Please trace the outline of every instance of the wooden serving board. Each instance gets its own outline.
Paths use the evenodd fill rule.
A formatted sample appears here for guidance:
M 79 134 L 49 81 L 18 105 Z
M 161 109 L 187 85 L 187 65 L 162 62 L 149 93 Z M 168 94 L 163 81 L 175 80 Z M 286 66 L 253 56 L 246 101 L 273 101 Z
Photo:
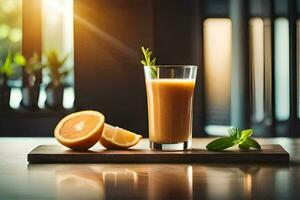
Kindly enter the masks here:
M 277 145 L 262 145 L 262 150 L 239 151 L 238 149 L 235 149 L 218 152 L 208 151 L 204 149 L 194 149 L 187 151 L 153 151 L 146 148 L 126 150 L 109 150 L 101 149 L 81 152 L 70 150 L 60 145 L 41 145 L 32 150 L 28 155 L 28 162 L 31 163 L 267 163 L 271 164 L 272 163 L 288 164 L 289 160 L 289 154 L 282 146 L 275 144 Z

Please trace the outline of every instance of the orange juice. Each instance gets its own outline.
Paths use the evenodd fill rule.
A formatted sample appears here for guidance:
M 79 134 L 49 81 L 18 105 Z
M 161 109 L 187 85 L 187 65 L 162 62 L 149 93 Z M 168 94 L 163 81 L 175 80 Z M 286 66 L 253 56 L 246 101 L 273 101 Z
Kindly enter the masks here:
M 192 111 L 193 95 L 195 84 L 195 79 L 172 79 L 166 78 L 164 79 L 152 79 L 146 80 L 146 84 L 148 107 L 149 135 L 150 141 L 161 144 L 172 144 L 185 142 L 191 139 L 192 127 Z

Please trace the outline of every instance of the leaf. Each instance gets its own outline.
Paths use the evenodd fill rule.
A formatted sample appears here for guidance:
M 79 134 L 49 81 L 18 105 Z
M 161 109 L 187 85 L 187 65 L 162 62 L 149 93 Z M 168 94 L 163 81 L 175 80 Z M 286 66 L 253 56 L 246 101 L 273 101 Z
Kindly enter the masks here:
M 252 129 L 245 129 L 247 130 L 242 130 L 241 133 L 241 137 L 239 139 L 239 144 L 240 144 L 247 140 L 247 138 L 248 138 L 252 135 L 253 131 Z
M 229 136 L 235 139 L 239 139 L 240 137 L 240 132 L 241 132 L 238 128 L 234 127 L 230 127 L 232 128 L 228 129 Z
M 152 50 L 151 52 L 149 48 L 145 49 L 142 45 L 141 49 L 144 57 L 144 60 L 141 60 L 141 64 L 144 66 L 149 66 L 151 70 L 151 76 L 152 78 L 156 78 L 157 76 L 157 67 L 155 66 L 156 58 L 153 58 L 151 61 Z
M 61 60 L 56 50 L 52 50 L 46 53 L 47 63 L 46 67 L 50 70 L 49 71 L 51 79 L 52 82 L 61 83 L 65 77 L 66 77 L 69 72 L 68 71 L 64 66 L 68 58 L 68 55 L 64 56 Z M 44 68 L 44 66 L 40 66 L 43 68 Z
M 30 68 L 31 68 L 33 73 L 34 73 L 42 69 L 43 68 L 43 64 L 41 63 L 40 56 L 35 52 L 31 58 L 29 59 L 28 63 L 30 63 L 29 66 L 30 64 Z
M 10 50 L 7 55 L 4 63 L 0 69 L 0 74 L 2 74 L 8 78 L 12 76 L 14 72 L 14 70 L 12 64 L 12 58 Z
M 249 137 L 242 143 L 243 146 L 247 146 L 249 148 L 261 149 L 261 147 L 259 143 L 255 140 Z
M 151 72 L 151 77 L 156 77 L 158 75 L 154 72 L 156 71 L 151 70 L 150 74 Z
M 146 55 L 146 52 L 144 47 L 142 45 L 141 49 L 144 55 Z
M 244 150 L 249 150 L 249 148 L 250 148 L 247 144 L 243 143 L 238 145 L 239 149 Z
M 20 54 L 20 56 L 24 58 L 25 60 L 25 61 L 24 65 L 20 65 L 23 63 L 21 63 L 22 61 L 16 61 L 16 59 L 20 59 L 15 57 L 17 57 L 17 55 L 15 55 L 14 60 L 17 65 L 17 62 L 18 62 L 20 66 L 22 66 L 25 70 L 25 72 L 29 75 L 35 75 L 35 73 L 43 68 L 43 66 L 41 62 L 40 57 L 35 51 L 34 53 L 28 60 Z
M 148 53 L 147 53 L 149 49 L 148 50 L 148 47 L 146 51 L 145 49 L 143 46 L 141 47 L 145 60 L 142 61 L 147 64 L 144 64 L 145 67 L 148 63 L 147 61 L 148 59 L 148 55 L 147 57 Z
M 18 53 L 17 52 L 14 56 L 14 63 L 18 64 L 16 65 L 24 66 L 26 63 L 26 59 L 22 54 Z
M 223 137 L 219 138 L 209 143 L 206 147 L 208 150 L 213 151 L 218 151 L 226 149 L 235 145 L 236 140 L 234 138 L 228 137 Z
M 228 130 L 229 136 L 230 137 L 225 137 L 219 138 L 209 143 L 206 147 L 209 150 L 215 151 L 219 151 L 230 147 L 236 145 L 242 150 L 249 150 L 249 148 L 261 149 L 261 147 L 259 143 L 255 140 L 251 138 L 252 133 L 253 135 L 253 130 L 251 129 L 241 130 L 237 128 L 233 127 Z
M 62 66 L 64 65 L 67 60 L 69 56 L 70 55 L 66 55 L 60 62 L 59 60 L 59 65 Z
M 148 63 L 150 63 L 150 58 L 152 54 L 152 53 L 149 49 L 148 47 L 147 49 L 147 53 Z
M 155 58 L 150 62 L 150 66 L 155 66 L 156 58 Z
M 71 69 L 68 69 L 62 72 L 61 73 L 62 78 L 65 78 L 71 71 Z

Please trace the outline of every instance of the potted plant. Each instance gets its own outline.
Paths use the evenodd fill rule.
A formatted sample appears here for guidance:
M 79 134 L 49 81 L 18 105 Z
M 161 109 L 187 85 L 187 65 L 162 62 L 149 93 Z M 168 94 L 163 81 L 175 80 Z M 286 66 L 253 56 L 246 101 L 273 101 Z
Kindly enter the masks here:
M 34 53 L 32 57 L 31 57 L 27 60 L 24 56 L 18 53 L 14 55 L 14 62 L 18 65 L 22 67 L 24 72 L 23 76 L 22 97 L 21 105 L 26 108 L 29 109 L 33 110 L 38 109 L 38 102 L 40 87 L 40 81 L 37 80 L 37 74 L 43 67 L 43 66 L 37 53 Z
M 11 89 L 8 84 L 8 81 L 10 77 L 14 74 L 14 65 L 13 67 L 11 52 L 9 51 L 5 59 L 4 63 L 0 63 L 0 110 L 10 109 L 9 108 L 9 103 L 11 91 Z
M 69 74 L 70 70 L 65 67 L 65 63 L 68 57 L 68 55 L 67 55 L 60 59 L 58 55 L 57 51 L 53 50 L 46 53 L 46 61 L 47 59 L 46 67 L 48 70 L 51 81 L 50 82 L 46 87 L 46 106 L 50 109 L 58 109 L 62 108 L 63 102 L 64 81 L 67 75 Z

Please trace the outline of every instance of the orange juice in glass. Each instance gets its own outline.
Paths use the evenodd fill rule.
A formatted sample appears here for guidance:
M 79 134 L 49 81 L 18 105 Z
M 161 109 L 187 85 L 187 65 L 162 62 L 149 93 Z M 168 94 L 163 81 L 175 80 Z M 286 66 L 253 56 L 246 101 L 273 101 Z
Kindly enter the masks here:
M 153 74 L 153 67 L 145 66 L 144 67 L 148 107 L 148 113 L 149 135 L 151 149 L 156 150 L 185 150 L 190 149 L 192 136 L 193 101 L 193 97 L 197 70 L 197 66 L 183 65 L 161 65 L 159 66 L 155 66 L 156 70 Z

